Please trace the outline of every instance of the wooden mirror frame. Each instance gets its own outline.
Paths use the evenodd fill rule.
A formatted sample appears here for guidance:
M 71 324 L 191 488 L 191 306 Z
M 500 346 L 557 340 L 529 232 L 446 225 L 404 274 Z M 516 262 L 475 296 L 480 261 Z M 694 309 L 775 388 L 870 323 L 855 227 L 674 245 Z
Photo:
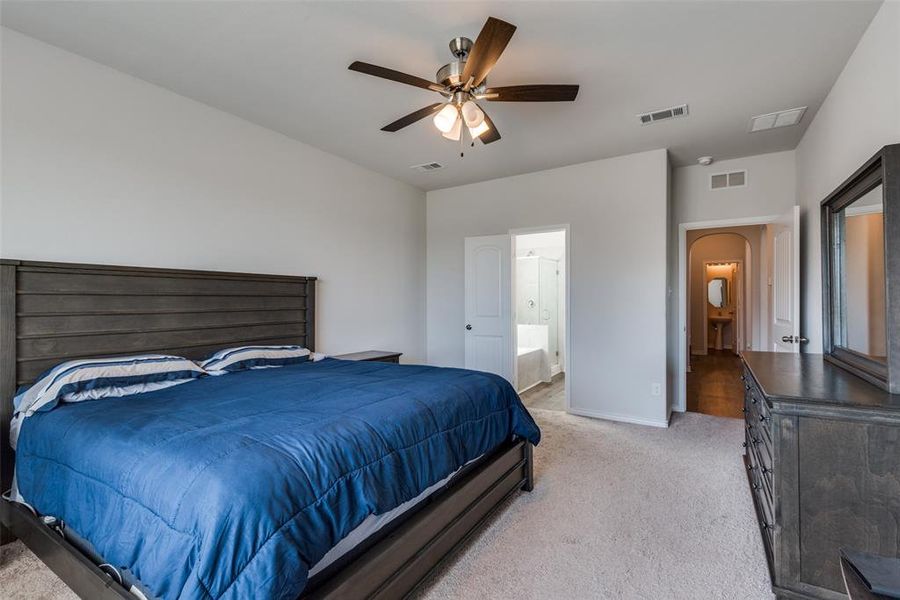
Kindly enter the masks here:
M 821 202 L 823 323 L 823 350 L 825 359 L 892 393 L 900 393 L 900 143 L 884 147 Z M 836 214 L 879 185 L 883 186 L 885 285 L 885 311 L 886 359 L 884 363 L 876 361 L 863 354 L 834 344 L 833 334 L 837 317 L 833 301 L 834 277 L 834 230 Z

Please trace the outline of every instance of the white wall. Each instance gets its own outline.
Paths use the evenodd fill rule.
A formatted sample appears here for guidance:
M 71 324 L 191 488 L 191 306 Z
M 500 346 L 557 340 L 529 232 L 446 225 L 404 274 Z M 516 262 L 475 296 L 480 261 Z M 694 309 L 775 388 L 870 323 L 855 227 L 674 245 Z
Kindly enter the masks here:
M 667 151 L 659 150 L 429 192 L 427 196 L 427 346 L 429 363 L 461 367 L 464 363 L 463 249 L 465 237 L 503 233 L 515 228 L 570 224 L 571 341 L 573 352 L 568 358 L 568 372 L 574 409 L 583 414 L 661 425 L 666 424 L 666 329 Z M 661 396 L 651 396 L 651 382 L 662 385 Z
M 764 216 L 785 214 L 796 202 L 796 188 L 794 151 L 785 151 L 728 160 L 718 161 L 709 166 L 693 165 L 673 169 L 673 224 L 677 231 L 677 225 L 682 223 Z M 747 169 L 747 186 L 741 187 L 711 190 L 709 179 L 711 174 L 728 172 Z
M 403 351 L 410 360 L 424 359 L 424 192 L 230 115 L 4 28 L 2 32 L 2 203 L 0 207 L 0 256 L 11 258 L 244 271 L 319 276 L 318 348 L 329 353 L 377 348 Z
M 797 174 L 797 195 L 801 210 L 801 258 L 804 269 L 802 275 L 802 334 L 811 341 L 803 348 L 807 352 L 822 352 L 821 241 L 819 205 L 823 199 L 885 144 L 900 143 L 900 19 L 900 2 L 889 0 L 880 8 L 806 132 L 796 150 Z

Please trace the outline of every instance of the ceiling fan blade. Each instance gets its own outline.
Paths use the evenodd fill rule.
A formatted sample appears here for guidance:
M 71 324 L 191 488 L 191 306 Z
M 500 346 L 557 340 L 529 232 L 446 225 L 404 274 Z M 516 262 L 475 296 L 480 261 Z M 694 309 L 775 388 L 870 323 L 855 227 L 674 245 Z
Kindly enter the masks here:
M 509 42 L 516 29 L 514 25 L 493 17 L 489 17 L 473 45 L 467 57 L 461 80 L 467 83 L 466 89 L 477 86 L 482 82 L 493 67 Z
M 355 61 L 347 68 L 350 70 L 386 79 L 429 90 L 440 92 L 444 90 L 442 86 L 422 78 L 391 69 L 359 61 Z
M 484 93 L 477 95 L 478 99 L 482 99 L 490 101 L 511 102 L 543 102 L 574 101 L 579 91 L 579 85 L 550 85 L 524 85 L 490 88 L 485 89 Z
M 502 138 L 501 137 L 490 117 L 485 112 L 484 119 L 485 123 L 489 126 L 489 130 L 480 135 L 479 138 L 483 144 L 488 144 L 496 141 Z
M 401 118 L 387 125 L 381 129 L 382 131 L 395 132 L 424 118 L 436 112 L 442 107 L 444 106 L 444 103 L 436 103 L 420 109 Z

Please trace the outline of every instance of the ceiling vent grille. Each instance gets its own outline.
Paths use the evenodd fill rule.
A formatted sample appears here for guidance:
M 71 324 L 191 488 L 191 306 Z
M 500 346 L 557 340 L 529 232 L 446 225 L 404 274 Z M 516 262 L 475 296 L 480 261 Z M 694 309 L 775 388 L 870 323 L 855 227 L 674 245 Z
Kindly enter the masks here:
M 807 107 L 804 106 L 752 117 L 750 121 L 749 130 L 750 133 L 771 129 L 796 125 L 799 123 L 803 116 Z
M 660 121 L 687 116 L 688 114 L 688 104 L 683 104 L 678 106 L 652 111 L 636 115 L 642 125 L 646 125 Z
M 420 172 L 430 172 L 444 168 L 442 164 L 435 162 L 429 162 L 409 167 Z
M 710 177 L 710 190 L 716 190 L 738 187 L 743 187 L 747 185 L 747 170 L 741 170 L 732 172 L 713 174 Z

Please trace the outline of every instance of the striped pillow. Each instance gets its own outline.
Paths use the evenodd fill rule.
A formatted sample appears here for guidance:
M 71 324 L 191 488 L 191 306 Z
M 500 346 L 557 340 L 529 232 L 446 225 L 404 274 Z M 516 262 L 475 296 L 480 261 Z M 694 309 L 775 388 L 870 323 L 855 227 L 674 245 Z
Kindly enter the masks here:
M 300 346 L 292 345 L 286 346 L 247 346 L 224 349 L 217 352 L 202 362 L 200 366 L 211 374 L 221 374 L 228 372 L 249 369 L 256 369 L 276 367 L 309 361 L 311 351 Z
M 40 411 L 49 411 L 62 402 L 79 402 L 85 400 L 123 396 L 150 391 L 183 383 L 206 374 L 200 366 L 185 358 L 168 355 L 136 355 L 94 359 L 73 360 L 59 364 L 43 374 L 31 386 L 21 388 L 13 400 L 15 415 L 13 422 L 14 438 L 22 419 Z

